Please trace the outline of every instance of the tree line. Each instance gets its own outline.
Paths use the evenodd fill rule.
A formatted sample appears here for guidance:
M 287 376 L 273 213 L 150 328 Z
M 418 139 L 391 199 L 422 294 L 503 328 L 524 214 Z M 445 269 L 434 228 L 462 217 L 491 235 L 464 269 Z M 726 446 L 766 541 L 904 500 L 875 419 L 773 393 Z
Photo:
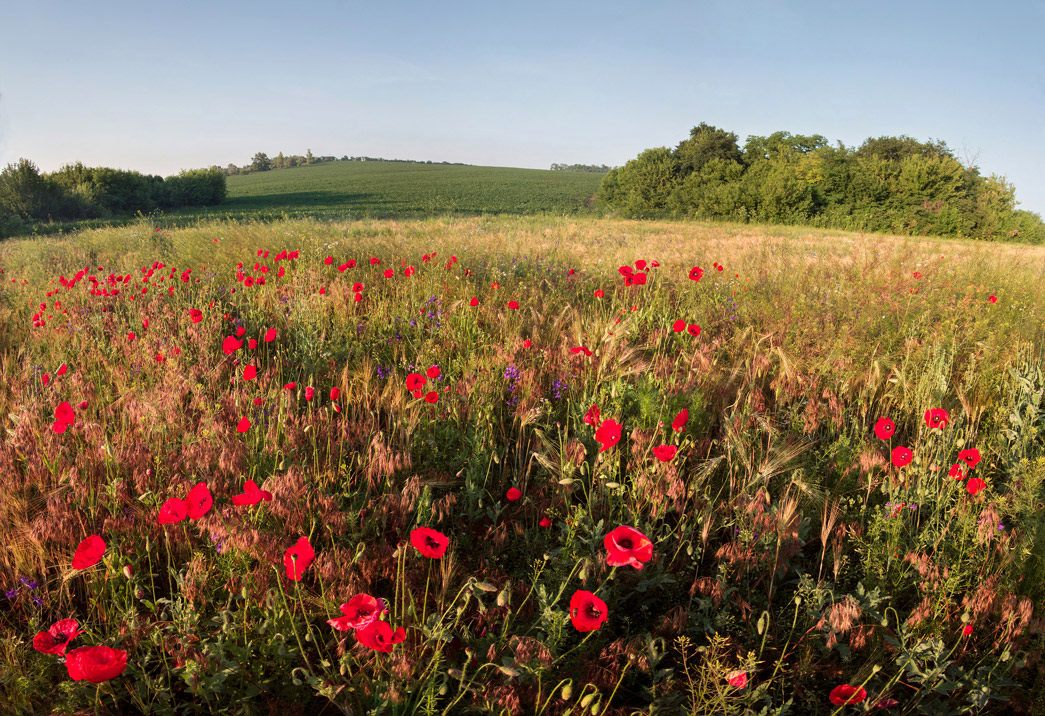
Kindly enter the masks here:
M 214 205 L 226 199 L 226 177 L 218 168 L 186 170 L 167 178 L 105 167 L 87 167 L 80 163 L 67 165 L 52 173 L 41 173 L 33 162 L 24 158 L 5 167 L 0 174 L 0 233 L 10 233 L 26 222 L 101 219 L 165 209 Z
M 269 157 L 267 153 L 261 152 L 256 153 L 249 164 L 241 166 L 231 163 L 221 170 L 225 175 L 230 176 L 324 163 L 342 161 L 387 162 L 438 165 L 469 166 L 460 162 L 440 162 L 413 160 L 392 159 L 364 156 L 351 156 L 345 155 L 339 158 L 331 155 L 314 156 L 309 148 L 306 155 L 285 155 L 281 152 L 274 157 Z
M 604 205 L 630 216 L 669 215 L 748 222 L 799 224 L 853 230 L 1045 243 L 1045 225 L 1039 215 L 1016 208 L 1015 187 L 1003 177 L 981 175 L 977 167 L 963 165 L 943 140 L 921 142 L 907 136 L 867 138 L 858 148 L 831 144 L 821 135 L 793 135 L 782 130 L 767 136 L 749 136 L 742 148 L 735 133 L 702 123 L 674 148 L 650 148 L 603 178 L 598 197 Z
M 608 173 L 613 168 L 606 165 L 572 164 L 554 163 L 549 167 L 551 171 L 585 172 L 592 173 Z

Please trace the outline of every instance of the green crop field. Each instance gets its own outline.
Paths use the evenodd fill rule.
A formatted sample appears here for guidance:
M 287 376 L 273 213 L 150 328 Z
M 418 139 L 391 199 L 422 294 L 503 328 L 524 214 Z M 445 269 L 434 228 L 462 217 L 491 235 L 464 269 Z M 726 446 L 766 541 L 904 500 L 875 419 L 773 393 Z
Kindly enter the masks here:
M 591 209 L 602 174 L 513 168 L 418 164 L 401 162 L 352 162 L 328 163 L 228 177 L 228 200 L 219 206 L 176 213 L 173 215 L 269 219 L 289 215 L 305 215 L 323 218 L 401 218 L 443 214 L 502 214 L 575 213 Z

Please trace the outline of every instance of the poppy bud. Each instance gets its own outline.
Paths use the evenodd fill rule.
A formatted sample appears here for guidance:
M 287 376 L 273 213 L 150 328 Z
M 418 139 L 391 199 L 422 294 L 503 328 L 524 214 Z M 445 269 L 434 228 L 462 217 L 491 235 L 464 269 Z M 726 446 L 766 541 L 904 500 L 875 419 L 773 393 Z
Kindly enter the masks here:
M 133 567 L 130 565 L 126 565 L 123 569 L 123 573 L 126 578 L 129 579 L 133 578 L 134 572 Z
M 79 404 L 79 408 L 82 409 L 86 409 L 88 406 L 88 401 L 84 400 Z

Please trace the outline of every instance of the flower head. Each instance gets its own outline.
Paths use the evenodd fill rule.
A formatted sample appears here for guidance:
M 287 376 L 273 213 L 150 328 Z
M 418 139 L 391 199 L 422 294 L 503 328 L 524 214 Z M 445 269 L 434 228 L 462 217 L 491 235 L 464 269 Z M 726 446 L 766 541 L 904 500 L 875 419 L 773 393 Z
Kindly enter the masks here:
M 68 645 L 81 632 L 78 622 L 73 619 L 65 619 L 55 622 L 47 632 L 42 631 L 36 634 L 33 640 L 33 647 L 41 653 L 64 656 Z
M 927 410 L 924 417 L 926 423 L 929 428 L 941 429 L 947 426 L 950 417 L 948 412 L 941 408 Z
M 285 566 L 287 579 L 294 581 L 300 581 L 305 571 L 312 563 L 316 555 L 307 537 L 301 536 L 294 545 L 286 550 L 283 561 Z
M 366 628 L 379 619 L 382 614 L 389 611 L 383 600 L 367 594 L 359 594 L 340 606 L 343 616 L 328 620 L 327 623 L 335 629 L 340 631 L 359 630 Z
M 876 436 L 883 441 L 887 441 L 891 438 L 895 431 L 895 426 L 892 420 L 886 417 L 882 417 L 876 423 L 874 429 Z
M 412 545 L 424 556 L 435 559 L 439 559 L 444 555 L 449 543 L 449 538 L 440 532 L 426 527 L 418 527 L 411 532 L 410 539 Z
M 84 680 L 96 684 L 109 680 L 123 673 L 126 668 L 128 655 L 126 651 L 105 646 L 84 646 L 69 652 L 66 658 L 66 664 L 69 675 L 73 680 Z
M 606 535 L 604 539 L 604 545 L 608 551 L 607 562 L 611 567 L 632 566 L 638 569 L 642 569 L 645 563 L 651 559 L 653 550 L 652 542 L 647 536 L 631 527 L 625 526 L 620 526 Z
M 837 706 L 860 703 L 866 699 L 866 690 L 862 687 L 856 687 L 848 685 L 840 685 L 832 689 L 829 696 L 831 703 Z
M 405 630 L 401 627 L 394 630 L 386 621 L 374 621 L 368 626 L 357 631 L 356 637 L 360 644 L 376 651 L 391 652 L 393 646 L 405 640 Z
M 72 565 L 73 569 L 86 569 L 100 562 L 103 556 L 107 546 L 104 540 L 99 535 L 91 535 L 84 539 L 78 546 L 74 554 Z
M 622 426 L 618 423 L 611 419 L 605 419 L 594 433 L 595 440 L 600 443 L 601 447 L 598 453 L 602 453 L 615 445 L 621 440 L 621 432 Z
M 570 614 L 571 622 L 578 631 L 587 632 L 599 629 L 608 619 L 608 611 L 606 603 L 594 594 L 583 590 L 578 590 L 572 596 L 570 602 Z

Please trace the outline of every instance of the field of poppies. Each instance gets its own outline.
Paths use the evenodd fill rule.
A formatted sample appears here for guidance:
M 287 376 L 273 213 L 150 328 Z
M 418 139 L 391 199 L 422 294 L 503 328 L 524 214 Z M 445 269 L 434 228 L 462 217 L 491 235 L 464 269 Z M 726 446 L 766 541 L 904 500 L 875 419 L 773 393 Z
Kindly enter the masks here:
M 211 223 L 185 229 L 138 224 L 0 245 L 0 411 L 5 427 L 0 447 L 0 713 L 9 714 L 692 714 L 1045 713 L 1045 511 L 1045 250 L 1036 247 L 738 226 L 536 217 L 486 217 L 411 221 Z

